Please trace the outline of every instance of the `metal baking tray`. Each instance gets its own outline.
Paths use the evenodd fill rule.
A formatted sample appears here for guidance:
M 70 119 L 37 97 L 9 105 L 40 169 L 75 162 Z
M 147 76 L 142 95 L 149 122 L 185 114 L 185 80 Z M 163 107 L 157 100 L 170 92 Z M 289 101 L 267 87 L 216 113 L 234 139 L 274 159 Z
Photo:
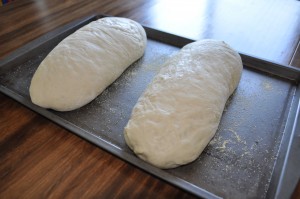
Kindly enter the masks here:
M 300 146 L 299 107 L 300 91 L 299 87 L 300 71 L 296 68 L 273 63 L 246 55 L 241 53 L 244 68 L 241 80 L 237 89 L 228 101 L 218 130 L 215 136 L 197 160 L 187 165 L 168 170 L 161 170 L 137 158 L 124 142 L 123 129 L 130 117 L 131 111 L 140 96 L 166 59 L 183 46 L 193 40 L 145 27 L 148 37 L 148 42 L 145 54 L 142 58 L 130 66 L 118 79 L 93 101 L 80 109 L 68 112 L 58 112 L 41 108 L 31 103 L 28 90 L 32 76 L 39 64 L 51 50 L 55 46 L 64 38 L 82 26 L 105 15 L 97 15 L 78 20 L 50 32 L 18 49 L 1 61 L 0 68 L 0 91 L 79 136 L 106 150 L 124 160 L 154 175 L 199 197 L 208 198 L 289 198 L 299 178 Z

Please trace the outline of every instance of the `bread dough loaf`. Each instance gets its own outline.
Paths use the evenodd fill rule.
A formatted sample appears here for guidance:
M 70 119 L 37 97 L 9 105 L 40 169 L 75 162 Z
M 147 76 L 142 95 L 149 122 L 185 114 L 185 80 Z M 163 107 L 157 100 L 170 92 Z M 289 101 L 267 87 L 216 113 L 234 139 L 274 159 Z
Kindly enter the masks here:
M 240 79 L 243 66 L 239 54 L 222 41 L 210 40 L 202 40 L 185 46 L 175 55 L 165 63 L 163 67 L 139 99 L 133 110 L 131 117 L 124 131 L 125 141 L 138 157 L 160 168 L 173 168 L 194 161 L 202 152 L 214 135 L 218 127 L 226 101 L 236 88 Z
M 90 102 L 104 90 L 108 86 L 120 76 L 127 67 L 143 55 L 146 45 L 146 35 L 144 30 L 141 25 L 136 22 L 129 19 L 113 17 L 106 17 L 93 22 L 81 28 L 60 42 L 48 55 L 42 62 L 33 76 L 30 87 L 30 95 L 32 102 L 42 107 L 54 109 L 60 111 L 69 111 L 80 107 Z

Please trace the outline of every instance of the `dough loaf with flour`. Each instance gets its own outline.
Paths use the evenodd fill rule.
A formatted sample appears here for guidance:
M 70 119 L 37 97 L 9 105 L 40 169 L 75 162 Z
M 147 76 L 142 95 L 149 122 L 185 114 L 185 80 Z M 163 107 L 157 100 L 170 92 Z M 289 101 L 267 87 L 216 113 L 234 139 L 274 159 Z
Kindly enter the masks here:
M 221 41 L 211 40 L 202 40 L 187 45 L 169 59 L 139 99 L 132 112 L 131 118 L 125 128 L 124 134 L 126 142 L 138 157 L 160 168 L 172 168 L 192 162 L 199 156 L 212 138 L 217 130 L 226 101 L 236 88 L 239 82 L 243 68 L 241 59 L 238 53 L 225 43 Z
M 141 25 L 136 22 L 129 19 L 113 17 L 106 17 L 93 22 L 81 28 L 60 42 L 47 56 L 42 62 L 33 76 L 30 87 L 30 96 L 33 103 L 45 108 L 49 108 L 60 111 L 68 111 L 76 109 L 88 103 L 98 96 L 101 92 L 119 77 L 127 67 L 141 57 L 145 51 L 146 43 L 146 34 Z

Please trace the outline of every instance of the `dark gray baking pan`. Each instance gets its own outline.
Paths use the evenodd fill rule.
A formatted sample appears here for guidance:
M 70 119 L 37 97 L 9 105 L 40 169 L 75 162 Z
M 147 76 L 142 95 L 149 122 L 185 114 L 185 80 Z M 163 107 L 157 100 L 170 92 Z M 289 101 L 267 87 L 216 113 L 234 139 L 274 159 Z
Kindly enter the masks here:
M 185 166 L 168 170 L 162 170 L 154 167 L 136 157 L 125 144 L 122 130 L 128 121 L 133 107 L 142 93 L 166 59 L 180 48 L 193 40 L 166 33 L 161 31 L 145 27 L 148 37 L 148 42 L 145 54 L 142 58 L 130 66 L 118 79 L 93 101 L 80 109 L 68 112 L 58 112 L 41 108 L 31 103 L 28 90 L 32 76 L 39 64 L 51 50 L 64 38 L 87 23 L 105 16 L 98 15 L 75 21 L 57 29 L 27 44 L 1 60 L 0 71 L 0 91 L 79 136 L 106 150 L 120 158 L 154 175 L 197 196 L 205 198 L 289 198 L 299 178 L 300 147 L 299 106 L 300 91 L 299 87 L 300 71 L 296 68 L 278 64 L 241 54 L 244 64 L 244 68 L 241 81 L 237 89 L 228 101 L 218 130 L 215 136 L 197 160 Z

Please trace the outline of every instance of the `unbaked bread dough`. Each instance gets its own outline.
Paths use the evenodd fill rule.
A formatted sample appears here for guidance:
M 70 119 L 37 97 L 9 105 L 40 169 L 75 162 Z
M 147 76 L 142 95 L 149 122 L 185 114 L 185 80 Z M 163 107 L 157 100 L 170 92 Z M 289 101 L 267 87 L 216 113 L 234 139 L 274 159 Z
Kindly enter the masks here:
M 113 17 L 106 17 L 93 22 L 81 28 L 60 42 L 47 56 L 42 62 L 35 73 L 32 79 L 29 91 L 32 102 L 44 108 L 49 108 L 60 111 L 69 111 L 80 107 L 90 102 L 104 90 L 108 86 L 120 76 L 125 69 L 143 55 L 146 45 L 146 34 L 141 25 L 134 21 L 129 19 Z
M 241 59 L 238 53 L 229 46 L 224 41 L 208 40 L 201 40 L 185 46 L 179 52 L 166 62 L 160 71 L 139 99 L 133 110 L 131 117 L 124 131 L 125 141 L 138 157 L 160 168 L 172 168 L 189 163 L 195 160 L 202 152 L 214 135 L 218 127 L 226 101 L 236 88 L 239 82 L 243 68 Z

